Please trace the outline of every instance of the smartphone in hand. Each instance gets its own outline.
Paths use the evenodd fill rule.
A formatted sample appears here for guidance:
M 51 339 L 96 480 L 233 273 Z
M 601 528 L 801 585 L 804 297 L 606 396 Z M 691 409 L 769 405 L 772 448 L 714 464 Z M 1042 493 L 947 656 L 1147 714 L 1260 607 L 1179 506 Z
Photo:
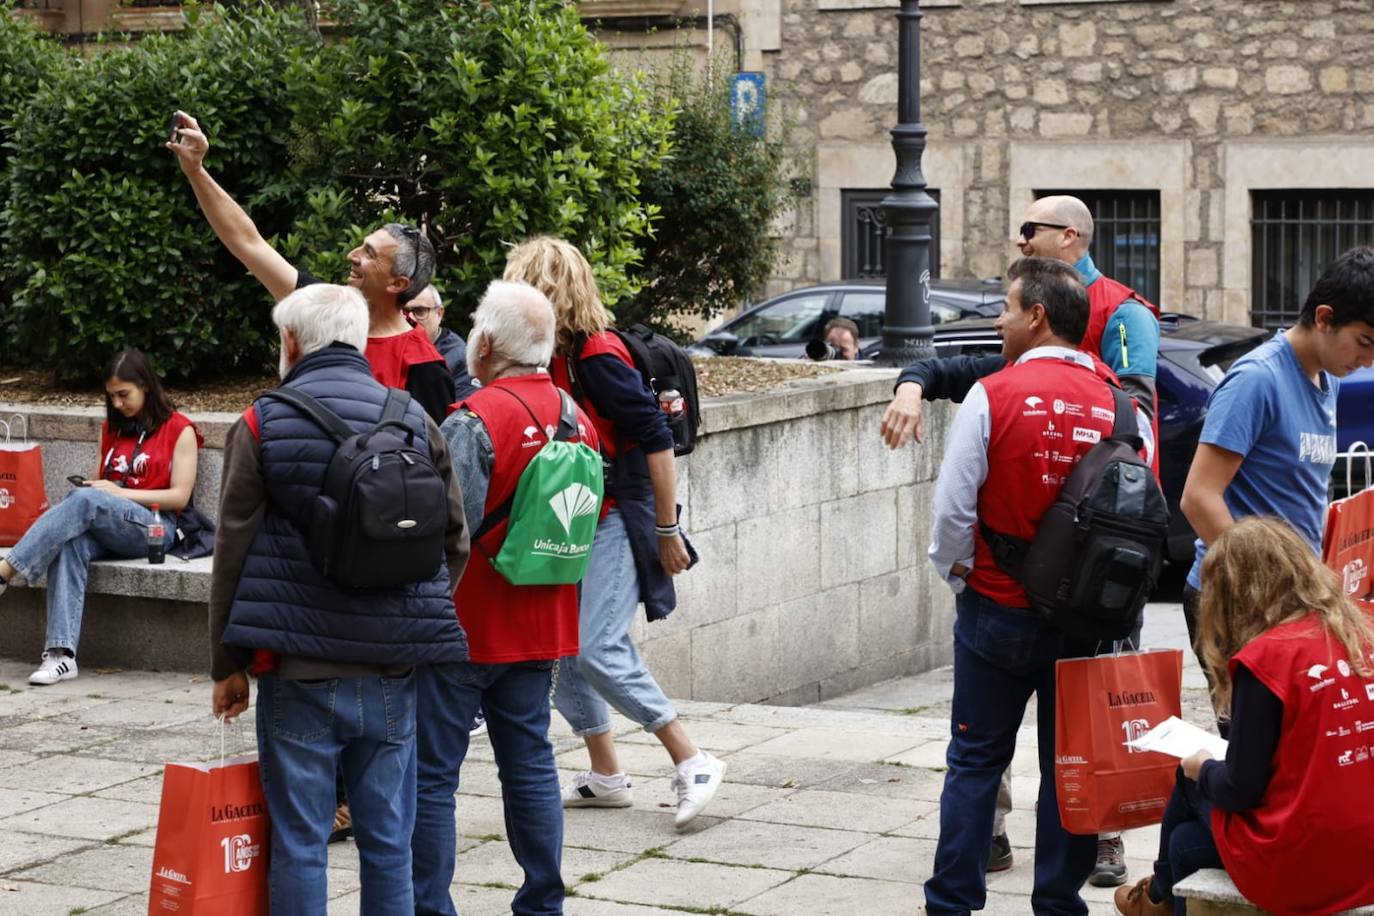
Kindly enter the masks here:
M 174 144 L 179 143 L 182 123 L 182 115 L 178 112 L 174 111 L 171 115 L 169 133 L 169 141 Z
M 85 478 L 79 475 L 71 475 L 66 478 L 73 486 L 80 487 L 86 486 L 87 482 Z

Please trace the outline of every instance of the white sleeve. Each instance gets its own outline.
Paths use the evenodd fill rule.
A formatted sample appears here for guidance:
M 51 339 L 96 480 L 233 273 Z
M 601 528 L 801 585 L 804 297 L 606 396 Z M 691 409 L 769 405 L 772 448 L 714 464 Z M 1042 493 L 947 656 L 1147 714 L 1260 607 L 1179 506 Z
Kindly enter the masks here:
M 963 590 L 964 580 L 950 575 L 950 570 L 956 563 L 973 568 L 974 541 L 979 491 L 986 479 L 988 471 L 987 451 L 990 432 L 990 410 L 985 389 L 977 382 L 970 390 L 950 425 L 944 458 L 937 478 L 933 502 L 932 537 L 929 555 L 939 574 L 956 593 Z

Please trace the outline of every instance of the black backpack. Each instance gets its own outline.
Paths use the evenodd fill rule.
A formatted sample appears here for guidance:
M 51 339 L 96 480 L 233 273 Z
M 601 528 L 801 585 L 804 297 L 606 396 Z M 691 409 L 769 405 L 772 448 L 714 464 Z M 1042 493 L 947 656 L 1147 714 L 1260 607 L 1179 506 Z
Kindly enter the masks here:
M 999 568 L 1023 584 L 1033 608 L 1043 614 L 1069 635 L 1086 639 L 1119 640 L 1130 634 L 1159 577 L 1164 555 L 1169 514 L 1164 496 L 1150 468 L 1137 453 L 1141 445 L 1129 396 L 1112 385 L 1116 413 L 1110 436 L 1095 444 L 1073 468 L 1054 503 L 1049 507 L 1031 542 L 997 532 L 979 523 Z
M 339 443 L 328 466 L 322 488 L 301 525 L 313 567 L 338 585 L 350 588 L 383 588 L 431 580 L 445 560 L 445 539 L 448 522 L 448 490 L 426 449 L 414 447 L 414 434 L 404 421 L 410 395 L 389 388 L 379 423 L 360 434 L 314 398 L 298 390 L 284 387 L 266 392 L 262 397 L 291 404 Z
M 610 329 L 626 346 L 647 387 L 657 400 L 664 391 L 677 390 L 683 398 L 684 408 L 679 414 L 667 417 L 674 442 L 674 455 L 679 456 L 690 454 L 695 446 L 700 415 L 700 409 L 696 373 L 689 355 L 677 343 L 642 324 L 635 324 L 629 330 Z M 575 342 L 570 364 L 571 369 L 580 363 L 586 338 L 579 335 Z M 573 395 L 579 403 L 586 403 L 574 372 L 570 372 L 574 388 Z

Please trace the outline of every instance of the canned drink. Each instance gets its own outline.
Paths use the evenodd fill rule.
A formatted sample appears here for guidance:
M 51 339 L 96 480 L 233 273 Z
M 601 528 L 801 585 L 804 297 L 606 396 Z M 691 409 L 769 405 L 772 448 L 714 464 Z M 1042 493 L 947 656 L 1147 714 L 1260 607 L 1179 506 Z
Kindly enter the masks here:
M 664 389 L 658 396 L 660 408 L 670 419 L 674 419 L 684 413 L 686 408 L 685 400 L 679 391 L 675 389 Z

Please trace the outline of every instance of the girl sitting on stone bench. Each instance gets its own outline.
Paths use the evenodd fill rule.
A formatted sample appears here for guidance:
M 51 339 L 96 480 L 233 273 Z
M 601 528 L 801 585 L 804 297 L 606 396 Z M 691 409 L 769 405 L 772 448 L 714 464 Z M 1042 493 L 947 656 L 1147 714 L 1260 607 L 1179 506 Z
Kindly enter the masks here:
M 1276 518 L 1252 517 L 1234 523 L 1215 541 L 1204 560 L 1198 643 L 1214 680 L 1216 703 L 1229 707 L 1231 722 L 1226 761 L 1217 761 L 1203 750 L 1185 759 L 1161 825 L 1160 848 L 1153 875 L 1116 892 L 1116 907 L 1127 916 L 1184 915 L 1186 900 L 1170 896 L 1174 885 L 1199 869 L 1225 867 L 1240 893 L 1263 910 L 1281 914 L 1327 914 L 1374 903 L 1374 870 L 1368 862 L 1374 843 L 1374 638 L 1369 607 L 1355 604 L 1342 593 L 1339 580 L 1288 525 Z
M 89 565 L 93 559 L 141 557 L 149 553 L 148 527 L 153 518 L 152 505 L 159 505 L 164 528 L 164 550 L 173 546 L 177 513 L 189 504 L 196 481 L 198 450 L 204 441 L 188 417 L 174 410 L 143 353 L 128 348 L 111 360 L 104 373 L 107 417 L 101 428 L 96 476 L 73 488 L 64 500 L 42 514 L 0 563 L 0 594 L 16 575 L 30 583 L 47 576 L 47 615 L 45 648 L 39 668 L 28 679 L 32 685 L 49 685 L 77 677 L 76 651 L 82 622 Z

